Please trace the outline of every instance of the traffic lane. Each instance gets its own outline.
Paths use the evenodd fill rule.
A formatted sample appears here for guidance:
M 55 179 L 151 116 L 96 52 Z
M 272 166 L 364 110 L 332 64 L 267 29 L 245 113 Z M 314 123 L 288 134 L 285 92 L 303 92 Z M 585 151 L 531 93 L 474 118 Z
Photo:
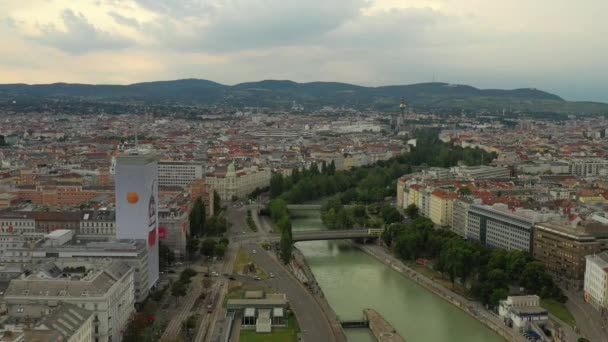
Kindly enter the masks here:
M 256 254 L 251 254 L 257 264 L 264 269 L 268 273 L 272 272 L 276 277 L 260 282 L 267 284 L 281 292 L 286 294 L 291 307 L 296 314 L 302 333 L 302 341 L 315 342 L 334 341 L 334 337 L 330 326 L 323 312 L 312 296 L 299 281 L 287 273 L 285 269 L 279 265 L 277 261 L 269 256 L 264 250 L 253 244 L 247 244 L 246 247 L 250 251 L 254 249 L 258 250 Z

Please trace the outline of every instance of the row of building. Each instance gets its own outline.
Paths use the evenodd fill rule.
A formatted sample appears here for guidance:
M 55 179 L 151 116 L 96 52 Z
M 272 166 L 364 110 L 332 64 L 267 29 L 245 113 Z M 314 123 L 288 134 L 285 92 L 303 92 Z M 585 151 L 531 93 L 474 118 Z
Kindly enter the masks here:
M 414 204 L 422 215 L 428 217 L 438 226 L 447 228 L 466 239 L 478 241 L 486 247 L 524 251 L 543 263 L 557 280 L 574 288 L 585 289 L 586 300 L 608 308 L 608 269 L 604 260 L 607 254 L 601 252 L 608 250 L 608 220 L 605 212 L 604 201 L 589 201 L 586 193 L 575 186 L 567 187 L 562 184 L 575 184 L 560 176 L 547 176 L 534 179 L 526 178 L 495 177 L 474 179 L 457 174 L 455 170 L 435 169 L 400 177 L 397 188 L 397 203 L 402 209 Z M 487 174 L 491 174 L 493 167 L 485 167 Z

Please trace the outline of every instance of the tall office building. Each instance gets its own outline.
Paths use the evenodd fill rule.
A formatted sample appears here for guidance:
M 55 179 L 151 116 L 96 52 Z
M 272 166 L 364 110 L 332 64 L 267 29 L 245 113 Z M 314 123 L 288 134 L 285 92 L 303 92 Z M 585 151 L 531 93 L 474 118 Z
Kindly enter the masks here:
M 148 274 L 149 278 L 148 286 L 152 286 L 158 281 L 159 269 L 158 226 L 158 179 L 157 156 L 151 155 L 132 155 L 118 156 L 116 164 L 115 188 L 116 198 L 116 234 L 118 239 L 142 239 L 147 241 L 148 257 Z

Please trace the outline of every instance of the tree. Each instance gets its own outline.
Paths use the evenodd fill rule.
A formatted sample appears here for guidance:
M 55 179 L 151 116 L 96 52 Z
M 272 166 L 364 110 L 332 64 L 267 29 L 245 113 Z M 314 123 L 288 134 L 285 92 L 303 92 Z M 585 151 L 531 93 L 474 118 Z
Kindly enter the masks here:
M 225 254 L 227 247 L 225 244 L 219 243 L 215 245 L 214 250 L 214 255 L 218 257 L 219 258 L 223 257 Z
M 387 205 L 383 207 L 382 212 L 382 217 L 385 223 L 388 224 L 400 222 L 402 220 L 402 216 L 401 215 L 397 209 L 391 206 Z
M 547 279 L 545 277 L 545 268 L 542 263 L 537 261 L 533 261 L 528 263 L 525 267 L 521 275 L 521 285 L 525 287 L 529 291 L 536 294 L 539 294 L 543 287 L 547 285 L 546 283 Z
M 209 238 L 202 241 L 200 252 L 202 252 L 200 253 L 208 257 L 212 256 L 214 252 L 215 247 L 217 243 L 214 239 Z
M 330 175 L 334 175 L 336 171 L 336 166 L 334 161 L 332 160 L 328 167 L 328 172 L 326 172 Z
M 171 295 L 177 299 L 175 300 L 179 300 L 179 297 L 182 297 L 186 295 L 186 286 L 183 282 L 179 281 L 177 281 L 172 285 L 171 290 Z
M 458 191 L 458 193 L 462 196 L 468 196 L 472 193 L 469 187 L 465 186 L 462 186 Z
M 221 210 L 221 198 L 218 192 L 214 190 L 213 197 L 214 216 L 219 214 L 219 213 Z
M 506 299 L 509 294 L 509 292 L 507 288 L 501 287 L 499 288 L 495 288 L 492 292 L 490 296 L 489 303 L 492 307 L 494 307 L 498 306 L 500 300 Z
M 419 211 L 418 207 L 415 204 L 411 203 L 413 204 L 408 205 L 404 211 L 407 216 L 411 219 L 416 219 L 419 215 Z
M 282 173 L 278 172 L 276 172 L 272 174 L 270 182 L 270 194 L 271 198 L 275 198 L 279 196 L 283 193 L 284 189 L 284 181 Z
M 328 167 L 326 161 L 323 161 L 321 165 L 321 174 L 327 174 L 328 172 Z
M 186 249 L 188 253 L 190 260 L 193 257 L 198 249 L 199 245 L 200 242 L 198 238 L 193 237 L 187 234 L 186 239 Z
M 195 237 L 203 236 L 204 231 L 205 216 L 205 211 L 204 204 L 200 195 L 195 201 L 189 215 L 190 227 L 190 234 Z
M 175 260 L 175 256 L 174 252 L 170 250 L 171 249 L 161 242 L 159 242 L 159 260 L 160 264 L 164 267 L 171 266 Z
M 280 252 L 281 260 L 285 263 L 283 264 L 288 264 L 291 260 L 292 257 L 293 243 L 292 239 L 290 235 L 289 231 L 286 230 L 281 232 L 280 247 Z

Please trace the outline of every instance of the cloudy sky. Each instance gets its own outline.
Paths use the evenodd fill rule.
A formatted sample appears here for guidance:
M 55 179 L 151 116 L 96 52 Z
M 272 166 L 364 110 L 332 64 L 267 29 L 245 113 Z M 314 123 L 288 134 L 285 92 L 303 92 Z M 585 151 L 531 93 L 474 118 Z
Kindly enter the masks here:
M 553 92 L 568 99 L 608 101 L 608 0 L 234 0 L 0 0 L 0 83 L 36 83 L 67 82 L 124 84 L 145 81 L 185 78 L 204 78 L 227 84 L 264 79 L 289 79 L 297 81 L 337 81 L 368 85 L 405 84 L 433 81 L 468 84 L 484 88 L 535 87 Z

